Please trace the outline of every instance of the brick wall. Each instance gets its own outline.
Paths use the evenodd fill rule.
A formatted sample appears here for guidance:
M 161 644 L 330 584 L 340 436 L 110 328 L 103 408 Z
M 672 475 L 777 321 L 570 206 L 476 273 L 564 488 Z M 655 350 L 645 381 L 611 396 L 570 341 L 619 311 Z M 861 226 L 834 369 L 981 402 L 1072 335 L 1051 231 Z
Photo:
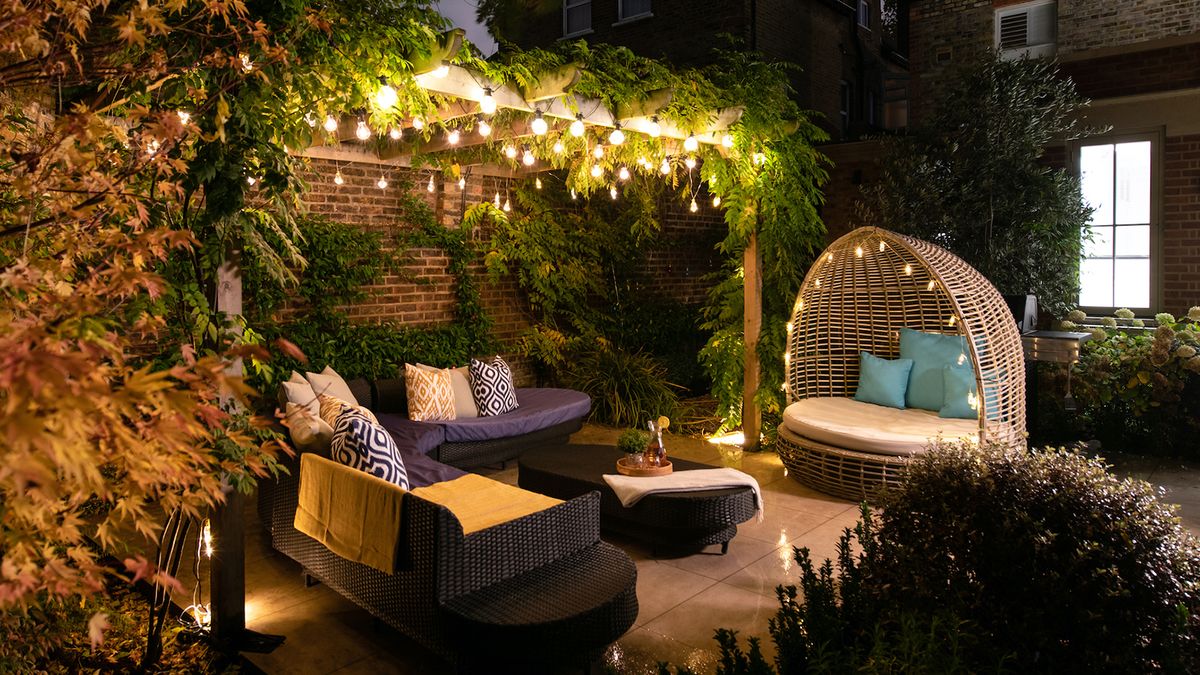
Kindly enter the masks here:
M 1189 307 L 1200 305 L 1200 134 L 1167 137 L 1164 149 L 1162 274 L 1163 278 L 1163 310 L 1179 314 L 1185 312 Z
M 910 33 L 909 58 L 911 79 L 909 91 L 909 111 L 911 124 L 918 126 L 932 113 L 932 103 L 940 93 L 940 77 L 951 67 L 993 47 L 993 0 L 918 0 L 910 4 Z
M 1188 35 L 1200 32 L 1200 0 L 1058 0 L 1058 56 L 1065 57 L 1080 52 L 1115 46 L 1124 46 L 1173 36 Z
M 1083 96 L 1093 99 L 1097 99 L 1200 87 L 1200 41 L 1142 51 L 1130 52 L 1064 62 L 1060 65 L 1062 71 L 1076 82 L 1078 89 Z
M 847 233 L 856 225 L 862 225 L 854 217 L 854 206 L 861 198 L 861 186 L 877 181 L 879 174 L 878 162 L 882 152 L 882 143 L 876 140 L 848 143 L 825 146 L 821 148 L 833 163 L 829 179 L 824 188 L 825 202 L 821 209 L 821 216 L 826 226 L 830 242 Z

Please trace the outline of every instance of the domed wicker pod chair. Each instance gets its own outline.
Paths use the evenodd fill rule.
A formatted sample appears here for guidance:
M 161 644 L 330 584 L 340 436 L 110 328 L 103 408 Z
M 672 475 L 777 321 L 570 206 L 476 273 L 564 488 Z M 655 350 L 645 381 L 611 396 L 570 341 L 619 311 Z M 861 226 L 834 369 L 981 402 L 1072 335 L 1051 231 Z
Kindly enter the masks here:
M 934 438 L 979 441 L 995 439 L 1023 445 L 1025 424 L 1025 381 L 1022 345 L 1012 313 L 993 285 L 962 259 L 931 243 L 879 228 L 866 226 L 839 238 L 822 253 L 804 279 L 789 324 L 785 360 L 788 407 L 779 430 L 778 451 L 792 478 L 821 492 L 853 500 L 872 499 L 882 487 L 899 481 L 908 463 Z M 978 394 L 970 403 L 978 419 L 943 420 L 936 413 L 911 408 L 902 410 L 853 401 L 858 383 L 861 351 L 892 360 L 899 356 L 899 329 L 964 336 Z

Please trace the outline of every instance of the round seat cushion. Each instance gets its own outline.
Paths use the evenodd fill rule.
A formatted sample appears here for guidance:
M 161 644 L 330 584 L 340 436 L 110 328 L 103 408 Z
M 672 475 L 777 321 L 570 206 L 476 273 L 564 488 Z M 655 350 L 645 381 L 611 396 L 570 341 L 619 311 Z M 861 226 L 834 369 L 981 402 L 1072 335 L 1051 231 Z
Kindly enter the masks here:
M 904 456 L 923 452 L 931 440 L 939 437 L 945 441 L 978 440 L 979 425 L 977 420 L 942 418 L 935 412 L 912 408 L 900 409 L 887 407 L 840 397 L 818 397 L 799 400 L 788 406 L 782 415 L 785 427 L 796 434 L 830 446 L 869 453 Z

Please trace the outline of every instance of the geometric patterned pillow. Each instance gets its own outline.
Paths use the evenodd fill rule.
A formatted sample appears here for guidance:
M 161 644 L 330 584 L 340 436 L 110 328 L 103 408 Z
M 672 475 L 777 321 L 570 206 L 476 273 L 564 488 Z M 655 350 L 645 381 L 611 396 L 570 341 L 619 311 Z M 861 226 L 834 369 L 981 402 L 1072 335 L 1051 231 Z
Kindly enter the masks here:
M 342 399 L 325 394 L 321 394 L 318 398 L 320 414 L 321 419 L 332 427 L 336 426 L 336 421 L 339 415 L 345 410 L 354 410 L 360 412 L 373 423 L 378 424 L 378 421 L 371 411 L 361 406 L 350 403 Z
M 498 354 L 490 365 L 476 359 L 471 360 L 469 368 L 472 390 L 480 417 L 501 415 L 516 409 L 518 405 L 511 370 L 504 360 Z
M 417 421 L 456 420 L 453 390 L 450 374 L 445 370 L 432 369 L 428 370 L 416 367 L 412 364 L 405 364 L 405 383 L 408 402 L 409 419 Z
M 376 423 L 372 422 L 358 410 L 348 409 L 337 417 L 331 448 L 332 459 L 350 467 L 383 479 L 407 490 L 409 485 L 406 469 L 402 458 L 390 433 Z

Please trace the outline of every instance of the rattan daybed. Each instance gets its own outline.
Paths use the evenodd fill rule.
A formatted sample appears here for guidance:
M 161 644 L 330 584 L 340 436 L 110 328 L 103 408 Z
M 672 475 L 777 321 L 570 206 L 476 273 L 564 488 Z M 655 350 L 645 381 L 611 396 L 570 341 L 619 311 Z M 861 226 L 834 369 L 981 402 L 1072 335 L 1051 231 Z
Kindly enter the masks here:
M 779 430 L 779 455 L 793 478 L 824 493 L 856 500 L 872 498 L 883 486 L 898 481 L 913 455 L 923 451 L 929 436 L 976 441 L 995 439 L 1015 443 L 1024 443 L 1025 411 L 1024 364 L 1020 336 L 1007 305 L 992 284 L 961 259 L 933 244 L 876 227 L 860 228 L 836 240 L 819 257 L 804 279 L 788 327 L 785 386 L 789 405 Z M 913 410 L 891 410 L 886 417 L 868 414 L 865 408 L 880 408 L 853 400 L 859 377 L 860 352 L 866 351 L 883 358 L 898 357 L 900 328 L 965 336 L 978 393 L 978 420 L 939 420 L 936 413 Z

